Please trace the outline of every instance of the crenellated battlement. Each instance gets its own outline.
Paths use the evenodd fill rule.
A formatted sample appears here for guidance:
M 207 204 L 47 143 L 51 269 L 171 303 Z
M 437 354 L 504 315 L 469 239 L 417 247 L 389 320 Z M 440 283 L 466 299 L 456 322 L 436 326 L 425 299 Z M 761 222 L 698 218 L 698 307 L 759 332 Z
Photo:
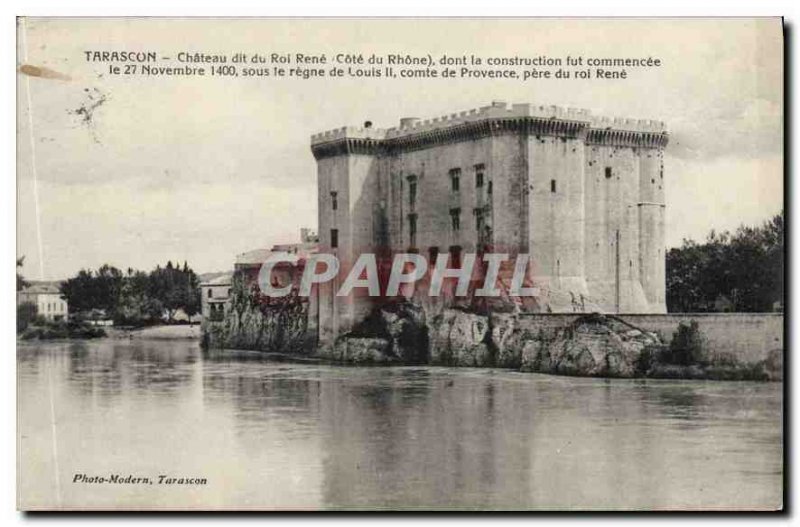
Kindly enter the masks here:
M 346 127 L 339 128 L 311 135 L 311 144 L 323 143 L 340 139 L 350 138 L 357 139 L 385 139 L 387 131 L 386 129 L 359 127 Z
M 394 127 L 387 130 L 387 138 L 404 137 L 409 135 L 452 127 L 467 123 L 477 122 L 489 119 L 507 119 L 531 117 L 544 118 L 551 118 L 574 121 L 588 121 L 591 114 L 588 110 L 550 106 L 537 106 L 529 104 L 515 104 L 510 106 L 503 102 L 496 101 L 490 105 L 479 108 L 425 120 L 418 120 L 405 126 Z
M 604 130 L 608 129 L 615 130 L 633 132 L 645 132 L 662 133 L 666 132 L 665 122 L 654 120 L 623 118 L 593 117 L 590 122 L 592 128 Z
M 506 132 L 517 131 L 547 135 L 574 137 L 587 131 L 595 140 L 602 137 L 604 141 L 614 141 L 617 136 L 624 139 L 622 147 L 634 144 L 656 147 L 666 145 L 666 128 L 664 122 L 653 120 L 593 116 L 590 110 L 566 107 L 537 105 L 526 103 L 510 105 L 502 101 L 493 101 L 490 105 L 424 120 L 410 117 L 401 119 L 399 126 L 385 129 L 368 127 L 344 127 L 312 135 L 311 140 L 312 150 L 326 155 L 337 152 L 351 151 L 351 146 L 365 142 L 370 149 L 359 148 L 360 152 L 383 149 L 389 150 L 404 145 L 416 148 L 434 144 L 439 139 L 449 141 L 472 134 L 485 135 L 501 131 Z M 342 142 L 350 144 L 347 148 L 331 148 L 330 143 Z M 630 134 L 646 134 L 647 138 L 637 138 Z M 651 134 L 663 135 L 663 140 L 656 140 Z M 616 131 L 621 133 L 610 134 L 601 132 Z

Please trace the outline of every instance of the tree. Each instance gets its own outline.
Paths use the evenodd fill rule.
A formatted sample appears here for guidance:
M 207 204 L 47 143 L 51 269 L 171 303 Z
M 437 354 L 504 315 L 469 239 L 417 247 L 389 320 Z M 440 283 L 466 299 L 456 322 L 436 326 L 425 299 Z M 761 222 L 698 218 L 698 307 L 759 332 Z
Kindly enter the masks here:
M 190 319 L 201 311 L 201 290 L 199 286 L 199 280 L 195 273 L 190 269 L 189 269 L 185 261 L 184 266 L 184 271 L 188 278 L 187 298 L 184 310 Z
M 163 312 L 163 307 L 159 301 L 151 297 L 149 293 L 149 277 L 147 273 L 129 268 L 124 278 L 118 304 L 114 311 L 114 324 L 138 326 L 155 322 L 159 320 Z
M 717 310 L 720 301 L 725 298 L 734 311 L 745 312 L 772 311 L 776 303 L 783 305 L 784 219 L 782 212 L 758 227 L 741 226 L 732 234 L 728 232 L 718 233 L 711 231 L 704 244 L 699 244 L 691 240 L 684 240 L 682 247 L 669 250 L 666 259 L 667 303 L 669 312 L 705 312 Z
M 188 266 L 185 261 L 183 268 L 174 266 L 170 260 L 164 268 L 157 267 L 150 275 L 150 293 L 152 297 L 160 301 L 167 315 L 169 321 L 173 321 L 177 310 L 182 309 L 190 317 L 200 311 L 200 301 L 197 276 Z
M 142 325 L 160 320 L 165 311 L 170 321 L 174 320 L 174 316 L 179 309 L 183 309 L 189 317 L 200 311 L 199 280 L 186 261 L 181 267 L 170 262 L 164 267 L 157 266 L 150 274 L 130 268 L 124 273 L 111 265 L 104 265 L 96 271 L 82 269 L 77 275 L 61 284 L 61 292 L 69 303 L 71 312 L 80 312 L 95 309 L 102 309 L 118 323 L 128 325 Z
M 27 329 L 28 326 L 36 319 L 38 311 L 36 304 L 32 302 L 22 302 L 17 307 L 17 332 L 20 333 Z
M 68 302 L 71 312 L 87 311 L 93 309 L 102 309 L 112 315 L 119 302 L 123 281 L 123 273 L 118 269 L 107 264 L 94 272 L 90 270 L 82 270 L 74 277 L 62 283 L 60 289 L 62 294 Z
M 18 292 L 24 289 L 30 285 L 19 272 L 17 272 L 16 279 L 16 288 Z M 16 260 L 16 268 L 23 268 L 25 256 L 24 255 Z

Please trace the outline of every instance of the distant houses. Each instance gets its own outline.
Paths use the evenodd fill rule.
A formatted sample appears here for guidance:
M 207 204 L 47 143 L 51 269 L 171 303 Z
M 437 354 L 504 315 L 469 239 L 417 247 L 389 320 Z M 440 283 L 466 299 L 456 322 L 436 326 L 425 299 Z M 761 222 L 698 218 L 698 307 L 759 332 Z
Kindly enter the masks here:
M 262 265 L 269 256 L 278 253 L 288 253 L 297 257 L 297 263 L 279 262 L 273 266 L 271 274 L 272 286 L 280 287 L 299 282 L 305 263 L 318 249 L 318 236 L 316 232 L 310 229 L 302 228 L 299 243 L 281 244 L 274 245 L 270 248 L 263 248 L 250 251 L 237 255 L 234 266 L 234 274 L 242 278 L 245 286 L 248 290 L 257 284 L 259 275 Z
M 43 317 L 45 320 L 52 321 L 67 320 L 68 316 L 68 302 L 62 296 L 58 286 L 51 284 L 34 284 L 18 292 L 17 304 L 30 303 L 36 306 L 37 315 Z
M 271 277 L 274 286 L 283 286 L 298 281 L 306 260 L 317 251 L 318 239 L 316 232 L 310 229 L 302 228 L 299 243 L 283 244 L 276 244 L 269 248 L 256 249 L 236 255 L 233 273 L 227 273 L 207 279 L 199 284 L 201 291 L 201 313 L 204 321 L 216 322 L 223 321 L 229 307 L 234 276 L 238 276 L 242 279 L 245 289 L 250 290 L 256 286 L 261 267 L 265 260 L 271 255 L 278 252 L 296 255 L 298 259 L 298 264 L 291 264 L 284 262 L 274 265 Z
M 201 313 L 204 320 L 213 321 L 220 321 L 224 319 L 232 286 L 232 273 L 227 273 L 223 275 L 200 283 L 199 286 L 201 290 Z

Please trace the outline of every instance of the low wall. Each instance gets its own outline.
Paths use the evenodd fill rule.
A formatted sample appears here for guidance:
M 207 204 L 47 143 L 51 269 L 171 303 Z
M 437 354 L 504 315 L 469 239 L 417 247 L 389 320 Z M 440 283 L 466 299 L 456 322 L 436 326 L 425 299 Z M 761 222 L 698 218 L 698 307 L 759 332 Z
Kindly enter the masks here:
M 673 314 L 623 314 L 617 315 L 620 319 L 643 329 L 657 333 L 665 343 L 669 343 L 680 322 L 688 323 L 692 321 L 697 322 L 708 352 L 715 357 L 730 356 L 742 362 L 756 362 L 767 359 L 770 353 L 775 350 L 783 351 L 784 318 L 782 313 L 675 313 Z M 528 329 L 534 330 L 542 329 L 546 331 L 567 325 L 574 321 L 579 315 L 575 314 L 525 314 L 520 317 L 520 325 Z

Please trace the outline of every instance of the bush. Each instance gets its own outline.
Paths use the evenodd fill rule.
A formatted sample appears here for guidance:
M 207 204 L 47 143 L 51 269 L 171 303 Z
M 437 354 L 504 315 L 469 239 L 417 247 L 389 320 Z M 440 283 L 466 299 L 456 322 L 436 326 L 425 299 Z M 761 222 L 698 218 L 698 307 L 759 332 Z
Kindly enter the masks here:
M 707 375 L 709 379 L 718 380 L 740 380 L 763 381 L 769 380 L 769 376 L 764 367 L 763 361 L 762 363 L 744 364 L 735 366 L 725 365 L 712 365 L 707 368 Z
M 66 338 L 69 336 L 66 327 L 44 326 L 30 326 L 27 330 L 22 333 L 21 338 L 24 340 L 30 340 L 35 339 L 46 340 Z
M 42 340 L 65 339 L 70 338 L 87 339 L 105 337 L 107 333 L 101 328 L 94 327 L 84 323 L 56 321 L 54 322 L 46 322 L 42 324 L 29 324 L 24 331 L 21 332 L 20 337 L 23 340 L 30 340 L 37 339 Z
M 37 305 L 31 302 L 23 302 L 17 306 L 17 332 L 20 333 L 24 332 L 33 322 L 37 316 Z
M 634 366 L 636 374 L 642 376 L 646 375 L 650 371 L 660 358 L 666 351 L 664 347 L 660 345 L 649 345 L 644 347 L 640 353 L 636 358 L 634 362 Z
M 703 348 L 702 337 L 697 322 L 693 320 L 688 325 L 682 322 L 680 323 L 676 332 L 675 332 L 668 348 L 664 349 L 658 361 L 669 364 L 687 366 L 698 364 L 703 364 L 706 362 Z
M 104 329 L 97 327 L 87 325 L 83 326 L 79 326 L 74 328 L 70 328 L 68 336 L 70 338 L 77 338 L 88 339 L 105 337 L 106 333 Z

